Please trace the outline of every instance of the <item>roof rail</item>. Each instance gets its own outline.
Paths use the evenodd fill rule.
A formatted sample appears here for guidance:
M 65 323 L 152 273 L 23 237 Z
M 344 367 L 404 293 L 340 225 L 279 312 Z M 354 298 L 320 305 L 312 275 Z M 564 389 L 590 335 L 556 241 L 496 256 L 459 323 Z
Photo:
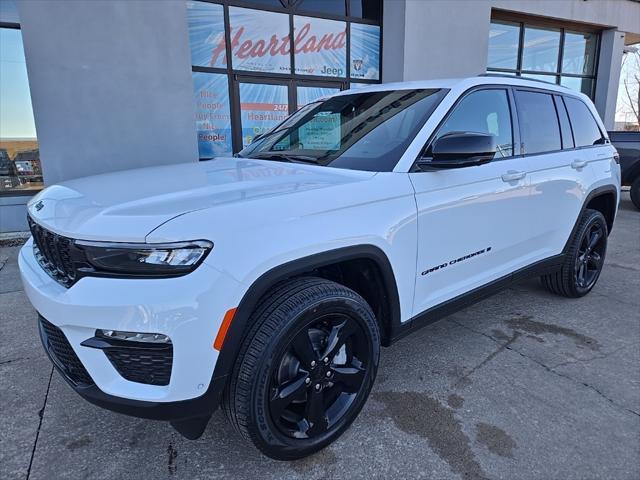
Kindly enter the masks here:
M 477 75 L 480 77 L 492 77 L 507 78 L 519 80 L 523 80 L 542 83 L 544 84 L 548 84 L 561 87 L 566 89 L 570 88 L 556 83 L 548 82 L 543 80 L 513 75 L 505 73 L 497 72 L 488 72 Z

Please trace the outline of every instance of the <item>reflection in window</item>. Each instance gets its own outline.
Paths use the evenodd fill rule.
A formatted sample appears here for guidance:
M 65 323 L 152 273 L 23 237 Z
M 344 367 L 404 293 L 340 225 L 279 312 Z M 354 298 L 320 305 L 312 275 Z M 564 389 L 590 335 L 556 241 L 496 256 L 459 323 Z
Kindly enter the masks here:
M 379 23 L 382 19 L 382 0 L 349 0 L 349 9 L 350 7 L 349 16 L 354 17 L 361 18 L 374 21 Z
M 297 90 L 297 103 L 298 109 L 321 98 L 327 96 L 337 93 L 341 90 L 337 88 L 321 87 L 310 87 L 298 86 L 296 92 Z
M 498 89 L 492 89 L 474 92 L 464 97 L 436 134 L 438 138 L 453 132 L 470 132 L 490 134 L 496 136 L 496 142 L 498 149 L 495 158 L 513 156 L 513 142 L 511 117 L 506 90 Z
M 380 77 L 380 27 L 372 25 L 352 23 L 351 26 L 350 65 L 350 74 L 352 78 L 359 79 L 367 79 L 378 80 Z
M 303 0 L 297 3 L 298 11 L 303 11 L 311 13 L 322 13 L 342 16 L 346 15 L 345 6 L 345 0 Z
M 518 61 L 518 53 L 520 32 L 520 28 L 519 24 L 496 22 L 491 22 L 489 37 L 488 64 L 488 68 L 495 68 L 516 69 Z
M 234 69 L 256 72 L 281 73 L 291 73 L 290 56 L 289 16 L 285 14 L 235 7 L 229 7 L 229 17 L 231 38 L 230 42 L 232 53 L 232 65 Z
M 581 92 L 589 96 L 592 96 L 593 84 L 593 79 L 584 77 L 572 77 L 562 76 L 560 80 L 560 84 L 569 88 L 576 91 Z
M 294 16 L 294 25 L 295 65 L 295 73 L 309 75 L 339 77 L 346 77 L 346 22 L 299 16 Z
M 193 72 L 194 93 L 196 122 L 196 126 L 198 138 L 199 159 L 209 159 L 217 156 L 232 155 L 232 144 L 231 123 L 227 76 L 223 74 Z
M 594 69 L 596 46 L 596 35 L 592 33 L 582 33 L 566 32 L 564 40 L 562 68 L 562 73 L 570 73 L 582 75 L 592 75 Z
M 487 71 L 533 79 L 559 84 L 584 93 L 593 98 L 596 70 L 595 66 L 599 34 L 590 32 L 580 32 L 538 27 L 520 23 L 493 20 L 491 24 L 488 51 Z M 563 45 L 561 53 L 559 45 Z
M 545 72 L 557 72 L 560 39 L 560 30 L 526 27 L 525 28 L 522 64 L 522 70 L 527 70 Z
M 287 86 L 281 85 L 250 83 L 240 83 L 239 87 L 242 137 L 243 146 L 249 145 L 253 140 L 255 136 L 263 134 L 284 120 L 288 115 L 288 91 Z
M 21 34 L 19 29 L 0 28 L 0 189 L 0 193 L 32 192 L 43 187 L 43 179 L 32 109 Z
M 559 125 L 555 107 L 552 96 L 548 94 L 525 91 L 516 91 L 518 106 L 518 110 L 523 113 L 519 117 L 520 130 L 525 149 L 525 154 L 532 154 L 560 150 L 561 148 L 561 137 Z

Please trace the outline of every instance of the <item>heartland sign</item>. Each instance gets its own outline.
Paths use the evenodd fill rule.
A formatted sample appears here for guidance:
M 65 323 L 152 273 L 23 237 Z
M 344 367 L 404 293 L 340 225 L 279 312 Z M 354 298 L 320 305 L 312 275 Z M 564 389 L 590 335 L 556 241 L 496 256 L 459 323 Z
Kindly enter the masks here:
M 295 54 L 296 73 L 313 75 L 346 76 L 346 51 L 347 35 L 345 22 L 299 16 L 294 17 L 293 36 L 290 32 L 289 15 L 275 12 L 262 11 L 229 6 L 229 48 L 231 52 L 231 61 L 234 69 L 267 73 L 291 73 L 291 43 Z M 193 66 L 226 68 L 228 63 L 223 10 L 222 5 L 200 2 L 190 2 L 188 6 L 189 32 Z
M 275 33 L 268 39 L 256 39 L 247 34 L 246 28 L 242 26 L 235 31 L 231 28 L 231 47 L 232 57 L 243 60 L 249 58 L 261 58 L 269 56 L 274 57 L 278 55 L 290 56 L 290 39 L 288 34 L 280 39 Z M 325 51 L 346 51 L 346 31 L 324 33 L 320 36 L 312 33 L 312 24 L 308 21 L 295 33 L 294 42 L 294 51 L 295 55 L 314 53 L 321 53 Z M 221 64 L 226 64 L 226 43 L 224 38 L 220 38 L 218 44 L 212 51 L 210 66 L 216 65 L 221 55 Z

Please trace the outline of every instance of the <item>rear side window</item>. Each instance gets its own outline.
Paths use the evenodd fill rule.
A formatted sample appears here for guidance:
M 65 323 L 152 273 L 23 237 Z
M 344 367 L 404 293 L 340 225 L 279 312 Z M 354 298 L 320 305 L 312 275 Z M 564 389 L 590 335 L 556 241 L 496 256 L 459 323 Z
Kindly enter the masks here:
M 526 91 L 516 91 L 518 111 L 518 117 L 522 141 L 524 145 L 525 154 L 532 154 L 560 150 L 561 148 L 561 135 L 556 111 L 552 96 L 550 94 Z
M 597 145 L 603 143 L 603 137 L 597 123 L 588 107 L 581 100 L 574 98 L 565 96 L 564 99 L 572 125 L 574 139 L 577 147 Z
M 495 136 L 498 149 L 495 157 L 500 158 L 513 156 L 513 142 L 511 116 L 507 91 L 502 89 L 489 89 L 472 92 L 461 100 L 438 131 L 436 139 L 453 132 L 470 132 L 490 134 Z

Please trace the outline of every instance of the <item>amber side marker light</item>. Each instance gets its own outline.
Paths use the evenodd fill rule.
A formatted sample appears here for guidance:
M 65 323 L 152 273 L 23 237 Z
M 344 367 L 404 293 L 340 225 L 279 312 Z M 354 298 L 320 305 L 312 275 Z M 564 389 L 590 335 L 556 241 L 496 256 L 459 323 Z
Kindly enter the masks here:
M 236 312 L 237 308 L 233 308 L 228 310 L 225 314 L 221 325 L 214 342 L 213 346 L 216 350 L 221 351 L 222 346 L 224 342 L 225 338 L 234 316 Z

